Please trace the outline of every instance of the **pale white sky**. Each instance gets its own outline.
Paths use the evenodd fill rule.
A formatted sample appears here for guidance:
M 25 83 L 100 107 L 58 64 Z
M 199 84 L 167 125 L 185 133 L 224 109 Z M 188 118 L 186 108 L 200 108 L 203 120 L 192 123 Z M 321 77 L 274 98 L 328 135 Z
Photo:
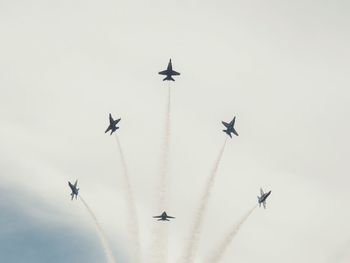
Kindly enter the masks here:
M 203 262 L 223 236 L 255 202 L 260 186 L 272 190 L 267 210 L 258 210 L 250 217 L 227 251 L 223 262 L 268 262 L 273 263 L 348 262 L 350 257 L 349 165 L 349 70 L 350 23 L 348 1 L 146 1 L 10 1 L 0 2 L 0 118 L 1 122 L 0 137 L 0 203 L 3 213 L 0 223 L 0 256 L 8 262 L 101 262 L 103 255 L 90 219 L 80 204 L 70 202 L 67 181 L 78 178 L 82 194 L 96 212 L 120 262 L 126 262 L 129 249 L 121 165 L 115 140 L 103 133 L 107 125 L 109 112 L 121 118 L 119 134 L 129 166 L 139 216 L 144 262 L 149 262 L 152 216 L 161 212 L 156 210 L 156 195 L 167 92 L 167 86 L 157 72 L 165 68 L 169 58 L 173 59 L 173 68 L 181 73 L 172 87 L 169 207 L 164 208 L 177 218 L 170 225 L 169 262 L 177 262 L 183 252 L 201 192 L 225 137 L 221 121 L 237 116 L 236 127 L 239 135 L 227 144 L 211 199 L 196 262 Z

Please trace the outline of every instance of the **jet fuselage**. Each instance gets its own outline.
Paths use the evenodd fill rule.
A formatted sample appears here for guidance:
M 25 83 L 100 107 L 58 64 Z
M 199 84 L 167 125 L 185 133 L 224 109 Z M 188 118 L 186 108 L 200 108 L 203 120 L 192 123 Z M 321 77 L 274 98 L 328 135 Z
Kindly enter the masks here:
M 237 136 L 238 136 L 238 134 L 234 127 L 236 117 L 234 117 L 232 121 L 228 123 L 223 121 L 222 120 L 222 124 L 227 128 L 222 131 L 225 132 L 231 139 L 232 137 L 232 133 Z
M 105 133 L 108 133 L 106 132 L 111 131 L 110 134 L 111 135 L 118 129 L 120 128 L 118 127 L 117 126 L 117 125 L 121 119 L 120 118 L 115 120 L 113 118 L 111 114 L 109 114 L 109 125 L 106 130 Z
M 264 194 L 260 197 L 259 198 L 259 203 L 263 203 L 271 193 L 271 191 L 268 192 Z
M 168 216 L 166 212 L 165 211 L 159 216 L 155 216 L 152 218 L 158 218 L 158 221 L 171 221 L 168 219 L 172 219 L 176 217 Z
M 76 199 L 77 199 L 78 194 L 79 190 L 79 188 L 77 188 L 77 180 L 74 185 L 69 182 L 68 183 L 70 188 L 72 192 L 71 195 L 71 197 L 72 201 L 75 195 Z
M 171 76 L 175 76 L 180 75 L 180 73 L 173 70 L 172 68 L 172 64 L 171 59 L 170 59 L 166 70 L 159 72 L 160 75 L 164 75 L 166 76 L 163 80 L 163 81 L 167 80 L 168 81 L 175 81 L 175 79 Z

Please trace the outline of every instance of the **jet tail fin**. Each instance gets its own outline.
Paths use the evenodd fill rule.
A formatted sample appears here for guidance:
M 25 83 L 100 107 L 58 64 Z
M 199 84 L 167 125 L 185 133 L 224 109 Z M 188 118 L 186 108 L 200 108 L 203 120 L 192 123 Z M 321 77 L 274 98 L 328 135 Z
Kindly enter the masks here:
M 232 137 L 232 136 L 230 132 L 227 131 L 229 130 L 223 130 L 223 132 L 224 132 L 229 136 L 230 136 L 231 139 Z

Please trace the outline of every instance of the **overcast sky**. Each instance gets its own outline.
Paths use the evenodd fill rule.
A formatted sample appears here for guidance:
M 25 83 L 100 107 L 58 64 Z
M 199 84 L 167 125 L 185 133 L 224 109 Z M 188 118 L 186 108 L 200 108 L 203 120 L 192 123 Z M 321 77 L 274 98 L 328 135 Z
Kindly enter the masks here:
M 177 219 L 169 223 L 169 262 L 180 262 L 204 185 L 225 138 L 221 121 L 229 121 L 236 115 L 236 129 L 241 136 L 228 140 L 211 198 L 196 262 L 203 262 L 229 229 L 255 204 L 260 187 L 272 191 L 265 210 L 257 209 L 246 222 L 230 246 L 222 262 L 344 263 L 350 260 L 349 158 L 350 154 L 349 90 L 350 78 L 350 30 L 350 1 L 275 0 L 259 1 L 204 0 L 150 1 L 87 0 L 83 1 L 43 1 L 0 0 L 0 209 L 0 259 L 4 262 L 104 262 L 104 256 L 92 221 L 80 202 L 71 202 L 67 182 L 79 179 L 80 192 L 95 212 L 112 246 L 118 262 L 126 262 L 131 252 L 127 229 L 127 214 L 121 164 L 115 139 L 104 134 L 108 121 L 108 113 L 121 118 L 119 136 L 129 168 L 139 219 L 144 263 L 149 261 L 152 233 L 153 215 L 158 214 L 156 189 L 161 157 L 167 94 L 167 85 L 157 73 L 165 68 L 170 57 L 173 61 L 174 69 L 182 73 L 172 85 L 171 134 L 168 197 L 170 201 L 165 209 Z

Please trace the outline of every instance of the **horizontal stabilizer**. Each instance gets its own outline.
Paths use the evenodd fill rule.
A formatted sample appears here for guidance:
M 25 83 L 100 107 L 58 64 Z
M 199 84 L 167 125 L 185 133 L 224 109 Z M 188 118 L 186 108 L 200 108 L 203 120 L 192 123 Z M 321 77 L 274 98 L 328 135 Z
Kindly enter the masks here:
M 165 81 L 167 80 L 168 81 L 172 80 L 170 81 L 176 81 L 171 77 L 173 76 L 167 76 L 162 80 Z

